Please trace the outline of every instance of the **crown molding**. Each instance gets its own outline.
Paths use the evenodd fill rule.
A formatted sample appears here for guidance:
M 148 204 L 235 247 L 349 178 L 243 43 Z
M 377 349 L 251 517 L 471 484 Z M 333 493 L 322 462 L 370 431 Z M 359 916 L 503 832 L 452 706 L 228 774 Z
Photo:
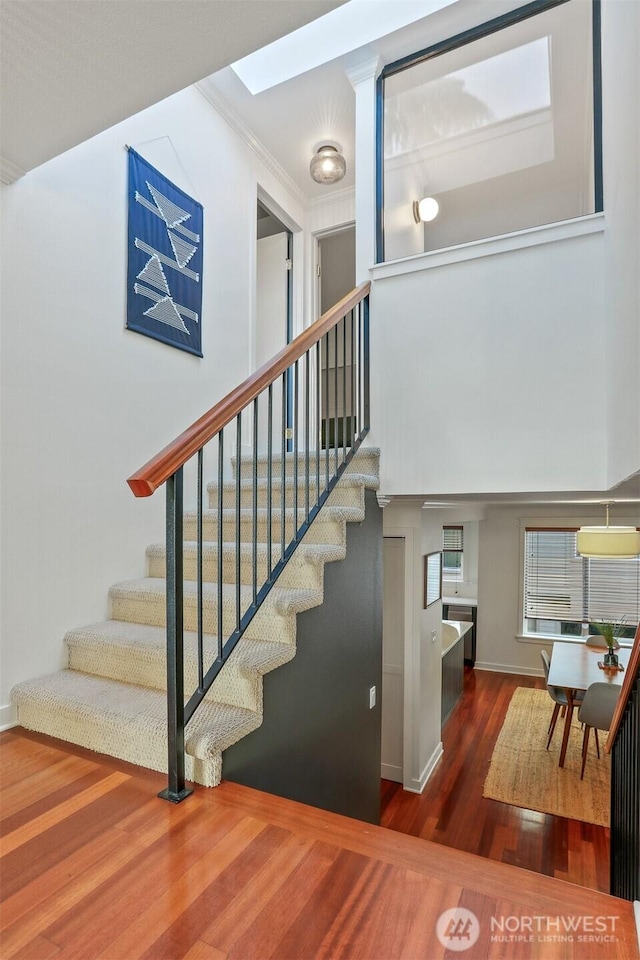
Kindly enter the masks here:
M 309 201 L 306 195 L 277 160 L 237 114 L 229 103 L 214 86 L 209 77 L 194 84 L 201 94 L 234 131 L 250 148 L 269 171 L 306 211 Z
M 376 79 L 382 70 L 384 65 L 382 58 L 379 56 L 375 56 L 361 63 L 346 68 L 345 72 L 351 84 L 354 88 L 360 83 L 366 80 Z
M 0 156 L 0 181 L 5 184 L 9 185 L 24 176 L 27 172 L 3 156 Z

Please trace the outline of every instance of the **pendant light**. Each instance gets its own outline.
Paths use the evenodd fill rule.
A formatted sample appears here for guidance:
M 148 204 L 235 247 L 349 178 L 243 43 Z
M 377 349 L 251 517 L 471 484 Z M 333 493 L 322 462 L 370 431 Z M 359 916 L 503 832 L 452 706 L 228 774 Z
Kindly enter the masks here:
M 632 559 L 640 554 L 640 533 L 634 526 L 609 526 L 609 503 L 606 503 L 606 526 L 589 526 L 581 527 L 577 534 L 577 552 L 582 556 L 590 558 L 613 559 Z

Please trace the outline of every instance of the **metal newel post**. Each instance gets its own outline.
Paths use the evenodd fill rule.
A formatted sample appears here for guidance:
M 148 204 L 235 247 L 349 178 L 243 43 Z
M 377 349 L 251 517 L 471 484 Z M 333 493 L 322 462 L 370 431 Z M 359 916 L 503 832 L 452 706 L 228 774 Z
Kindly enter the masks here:
M 168 787 L 157 795 L 161 798 L 178 804 L 194 791 L 185 787 L 185 738 L 184 705 L 183 620 L 183 470 L 181 467 L 167 482 L 166 521 L 166 615 L 167 637 L 167 714 L 168 736 Z

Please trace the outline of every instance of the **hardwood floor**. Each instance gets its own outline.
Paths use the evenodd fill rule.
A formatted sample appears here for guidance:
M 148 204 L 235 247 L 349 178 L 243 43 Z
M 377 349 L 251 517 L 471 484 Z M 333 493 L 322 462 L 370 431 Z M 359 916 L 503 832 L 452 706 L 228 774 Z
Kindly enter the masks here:
M 638 957 L 632 904 L 526 871 L 228 783 L 212 791 L 197 786 L 194 795 L 176 807 L 154 796 L 165 784 L 165 777 L 17 728 L 0 735 L 2 771 L 0 862 L 1 902 L 0 957 L 27 960 L 216 960 L 253 958 L 362 960 L 435 960 L 455 956 L 533 960 L 627 960 Z M 559 918 L 607 917 L 612 941 L 558 935 L 508 933 L 506 944 L 491 930 L 494 921 L 548 918 L 555 925 Z M 465 953 L 446 950 L 435 931 L 443 910 L 464 907 L 477 916 L 477 943 Z
M 484 672 L 466 669 L 464 694 L 443 731 L 444 757 L 421 796 L 405 793 L 399 784 L 383 781 L 381 822 L 384 826 L 454 848 L 605 892 L 609 890 L 609 831 L 603 827 L 521 809 L 481 797 L 492 751 L 514 690 L 520 686 L 544 688 L 543 681 L 526 677 Z

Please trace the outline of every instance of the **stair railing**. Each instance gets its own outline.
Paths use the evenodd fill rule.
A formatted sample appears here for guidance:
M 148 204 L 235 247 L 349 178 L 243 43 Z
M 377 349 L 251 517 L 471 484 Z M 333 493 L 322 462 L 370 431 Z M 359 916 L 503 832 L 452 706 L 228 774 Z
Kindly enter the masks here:
M 351 292 L 128 479 L 128 483 L 136 497 L 149 496 L 166 483 L 166 574 L 168 785 L 158 796 L 177 804 L 193 791 L 185 787 L 185 728 L 369 431 L 369 282 Z M 185 701 L 185 601 L 196 628 L 197 686 Z M 214 510 L 203 510 L 205 453 L 218 478 Z M 185 528 L 195 546 L 195 587 L 185 588 L 184 554 Z M 184 513 L 184 468 L 195 486 L 195 511 Z M 235 445 L 235 480 L 226 483 L 225 451 Z M 224 588 L 224 556 L 231 557 L 235 568 L 235 587 Z M 216 573 L 215 585 L 206 591 L 205 566 Z M 216 537 L 205 557 L 204 543 L 213 528 Z M 243 549 L 242 530 L 251 532 L 250 550 Z M 258 529 L 264 530 L 266 549 L 258 550 Z M 243 456 L 243 440 L 248 435 L 249 456 Z M 273 514 L 274 506 L 281 508 L 279 521 Z M 258 507 L 260 490 L 266 506 Z M 291 506 L 286 506 L 289 487 Z
M 631 901 L 640 900 L 640 624 L 636 630 L 633 648 L 614 714 L 606 745 L 606 751 L 612 754 L 610 844 L 610 894 Z

